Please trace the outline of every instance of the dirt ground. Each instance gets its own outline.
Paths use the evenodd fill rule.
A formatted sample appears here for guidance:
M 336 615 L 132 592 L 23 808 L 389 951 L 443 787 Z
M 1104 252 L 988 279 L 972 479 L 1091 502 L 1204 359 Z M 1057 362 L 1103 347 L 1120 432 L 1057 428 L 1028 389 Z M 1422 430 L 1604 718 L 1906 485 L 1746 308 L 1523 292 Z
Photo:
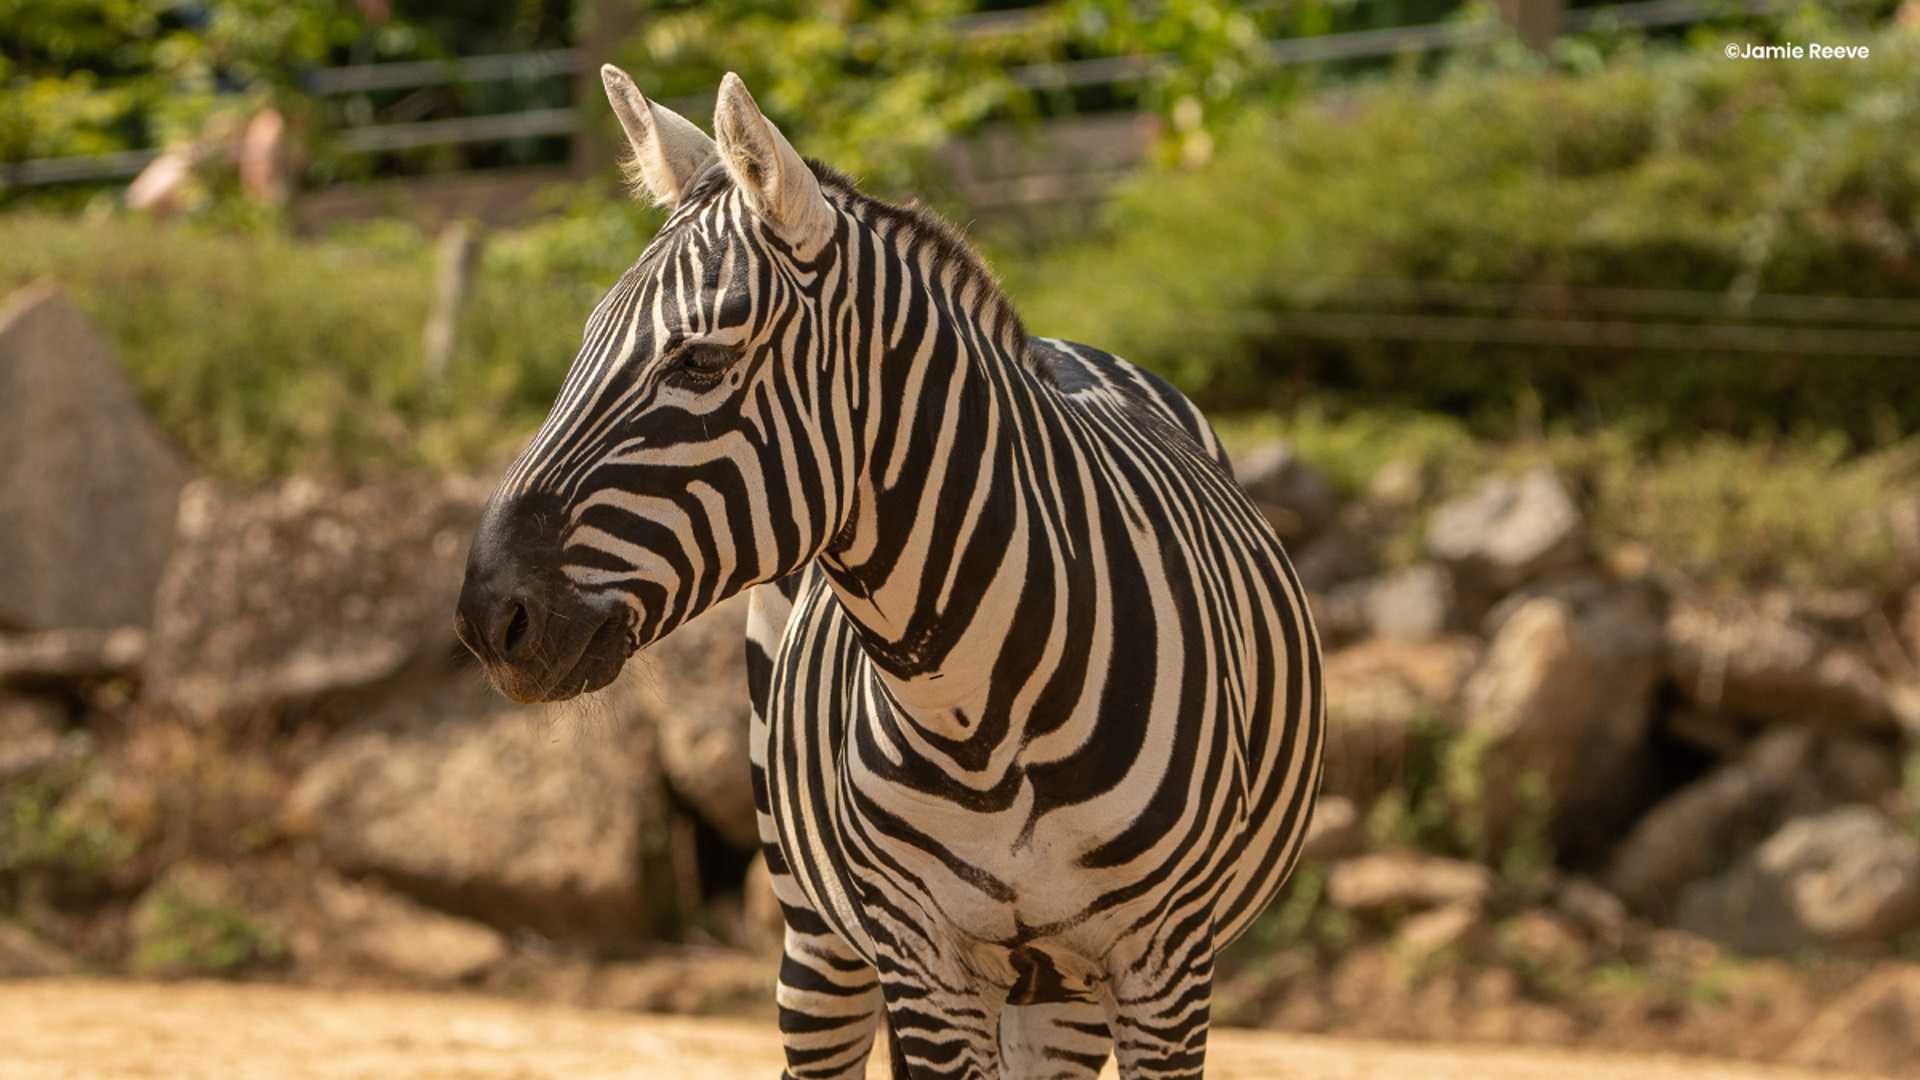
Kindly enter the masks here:
M 524 1080 L 662 1077 L 668 1080 L 775 1080 L 781 1061 L 775 1029 L 769 1022 L 660 1016 L 530 1004 L 472 995 L 320 990 L 268 985 L 200 982 L 156 983 L 62 978 L 0 982 L 0 1080 L 350 1080 Z M 1375 1042 L 1218 1029 L 1212 1039 L 1208 1075 L 1219 1080 L 1534 1080 L 1789 1080 L 1840 1075 L 1744 1063 L 1505 1047 Z

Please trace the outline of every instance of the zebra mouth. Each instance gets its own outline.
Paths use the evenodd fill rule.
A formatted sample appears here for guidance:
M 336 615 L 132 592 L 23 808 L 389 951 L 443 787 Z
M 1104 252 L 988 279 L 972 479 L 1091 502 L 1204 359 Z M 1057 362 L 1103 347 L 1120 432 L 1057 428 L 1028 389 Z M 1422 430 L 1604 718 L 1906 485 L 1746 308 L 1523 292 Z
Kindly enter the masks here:
M 539 653 L 553 659 L 545 664 L 483 663 L 500 693 L 523 705 L 563 701 L 604 688 L 619 675 L 629 655 L 627 621 L 619 610 L 605 614 L 589 632 L 569 635 L 573 641 L 554 641 L 551 636 Z

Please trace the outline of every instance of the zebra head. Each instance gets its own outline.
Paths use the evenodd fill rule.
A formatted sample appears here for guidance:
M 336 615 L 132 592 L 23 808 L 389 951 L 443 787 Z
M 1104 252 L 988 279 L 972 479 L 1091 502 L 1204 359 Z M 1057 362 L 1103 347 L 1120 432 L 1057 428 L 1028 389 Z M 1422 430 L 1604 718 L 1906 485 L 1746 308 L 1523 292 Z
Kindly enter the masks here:
M 488 502 L 471 549 L 455 625 L 503 693 L 522 702 L 563 699 L 607 685 L 630 655 L 730 595 L 793 571 L 817 554 L 845 515 L 855 450 L 824 432 L 848 429 L 847 377 L 823 310 L 842 223 L 814 171 L 762 114 L 740 79 L 728 73 L 717 97 L 714 140 L 677 114 L 647 100 L 623 71 L 602 68 L 608 98 L 631 143 L 630 179 L 671 215 L 649 246 L 590 316 L 577 357 L 544 424 L 504 477 Z

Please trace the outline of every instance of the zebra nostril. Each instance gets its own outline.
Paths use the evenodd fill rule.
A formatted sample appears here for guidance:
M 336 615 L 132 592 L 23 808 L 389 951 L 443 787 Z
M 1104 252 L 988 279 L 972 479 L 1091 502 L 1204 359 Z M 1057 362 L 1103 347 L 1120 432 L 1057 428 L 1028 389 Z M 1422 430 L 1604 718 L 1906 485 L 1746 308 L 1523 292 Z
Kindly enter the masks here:
M 530 619 L 526 606 L 518 600 L 509 601 L 509 609 L 506 614 L 504 630 L 499 639 L 502 655 L 510 655 L 516 652 L 518 645 L 523 642 L 530 627 Z

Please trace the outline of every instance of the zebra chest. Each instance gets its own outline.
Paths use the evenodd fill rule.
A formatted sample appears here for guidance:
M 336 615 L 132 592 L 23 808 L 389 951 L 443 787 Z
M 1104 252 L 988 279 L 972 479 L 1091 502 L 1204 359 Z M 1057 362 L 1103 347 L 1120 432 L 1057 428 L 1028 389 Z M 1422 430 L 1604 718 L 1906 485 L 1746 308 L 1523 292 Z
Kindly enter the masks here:
M 963 948 L 983 947 L 989 950 L 1031 945 L 1067 952 L 1101 953 L 1100 926 L 1086 923 L 1087 901 L 1112 887 L 1112 870 L 1090 870 L 1079 864 L 1082 855 L 1106 838 L 1112 822 L 1096 823 L 1087 815 L 1056 813 L 1035 819 L 1032 785 L 1021 781 L 1002 806 L 969 805 L 930 795 L 898 779 L 873 776 L 848 761 L 842 835 L 852 871 L 874 900 L 906 902 L 925 914 L 929 924 Z

